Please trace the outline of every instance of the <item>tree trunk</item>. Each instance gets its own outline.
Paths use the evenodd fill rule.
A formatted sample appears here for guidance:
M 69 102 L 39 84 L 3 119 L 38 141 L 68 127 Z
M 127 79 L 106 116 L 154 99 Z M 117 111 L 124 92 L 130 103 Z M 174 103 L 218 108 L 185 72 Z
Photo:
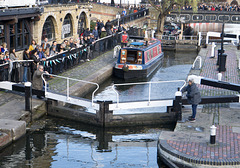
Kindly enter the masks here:
M 163 35 L 164 30 L 165 16 L 161 14 L 159 14 L 157 22 L 157 34 L 159 35 Z

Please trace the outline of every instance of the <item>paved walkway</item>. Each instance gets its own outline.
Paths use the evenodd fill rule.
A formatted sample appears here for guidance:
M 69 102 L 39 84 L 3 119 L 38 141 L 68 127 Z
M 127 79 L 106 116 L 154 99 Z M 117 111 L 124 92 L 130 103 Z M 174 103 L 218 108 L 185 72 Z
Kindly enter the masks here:
M 221 166 L 228 167 L 240 167 L 240 127 L 239 118 L 240 107 L 239 103 L 226 103 L 224 104 L 217 104 L 199 105 L 195 123 L 186 122 L 182 123 L 177 123 L 175 130 L 172 132 L 163 131 L 160 136 L 160 143 L 161 153 L 163 154 L 172 160 L 182 163 L 191 167 L 217 167 Z M 239 53 L 234 46 L 224 46 L 227 54 L 226 72 L 222 72 L 223 76 L 222 80 L 225 81 L 235 83 L 239 83 L 239 72 L 237 69 L 237 58 Z M 198 75 L 209 78 L 216 79 L 218 73 L 216 63 L 218 57 L 210 58 L 211 48 L 206 49 L 202 49 L 200 55 L 203 57 L 203 67 L 198 73 Z M 198 85 L 203 96 L 229 95 L 238 94 L 237 92 L 202 85 Z M 215 146 L 210 144 L 210 127 L 213 123 L 217 126 L 216 142 Z M 191 113 L 191 106 L 186 106 L 183 110 L 183 118 L 186 119 Z M 201 55 L 203 53 L 207 55 Z M 197 74 L 196 70 L 194 73 Z

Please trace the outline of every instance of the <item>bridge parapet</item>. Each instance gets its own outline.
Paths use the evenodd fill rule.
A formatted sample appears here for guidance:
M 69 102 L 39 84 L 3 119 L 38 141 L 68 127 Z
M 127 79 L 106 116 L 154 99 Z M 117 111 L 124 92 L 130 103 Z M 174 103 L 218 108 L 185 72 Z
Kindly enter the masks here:
M 200 11 L 196 12 L 190 11 L 184 11 L 176 12 L 178 11 L 173 11 L 166 17 L 166 21 L 168 22 L 172 22 L 172 21 L 180 23 L 180 22 L 187 23 L 223 23 L 223 21 L 226 23 L 239 24 L 240 22 L 240 13 L 238 12 L 217 11 Z

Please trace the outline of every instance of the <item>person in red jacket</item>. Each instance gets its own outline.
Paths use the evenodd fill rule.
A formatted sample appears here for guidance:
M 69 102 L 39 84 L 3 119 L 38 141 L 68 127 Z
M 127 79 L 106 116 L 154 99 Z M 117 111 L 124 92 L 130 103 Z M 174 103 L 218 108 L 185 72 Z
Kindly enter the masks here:
M 129 36 L 127 32 L 126 31 L 125 29 L 123 33 L 121 36 L 121 47 L 126 47 L 129 40 Z

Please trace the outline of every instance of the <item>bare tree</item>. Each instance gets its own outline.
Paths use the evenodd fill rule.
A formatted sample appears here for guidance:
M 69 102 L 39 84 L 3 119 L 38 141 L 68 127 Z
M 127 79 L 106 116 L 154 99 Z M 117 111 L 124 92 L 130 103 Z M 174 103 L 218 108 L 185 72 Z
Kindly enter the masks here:
M 192 6 L 193 10 L 196 11 L 197 9 L 197 2 L 200 0 L 161 0 L 159 4 L 159 5 L 154 3 L 152 0 L 148 0 L 148 1 L 151 5 L 153 7 L 159 12 L 157 23 L 157 29 L 156 33 L 159 34 L 163 34 L 164 29 L 165 17 L 170 13 L 174 6 L 176 6 L 180 11 L 181 9 L 181 8 L 187 4 Z

